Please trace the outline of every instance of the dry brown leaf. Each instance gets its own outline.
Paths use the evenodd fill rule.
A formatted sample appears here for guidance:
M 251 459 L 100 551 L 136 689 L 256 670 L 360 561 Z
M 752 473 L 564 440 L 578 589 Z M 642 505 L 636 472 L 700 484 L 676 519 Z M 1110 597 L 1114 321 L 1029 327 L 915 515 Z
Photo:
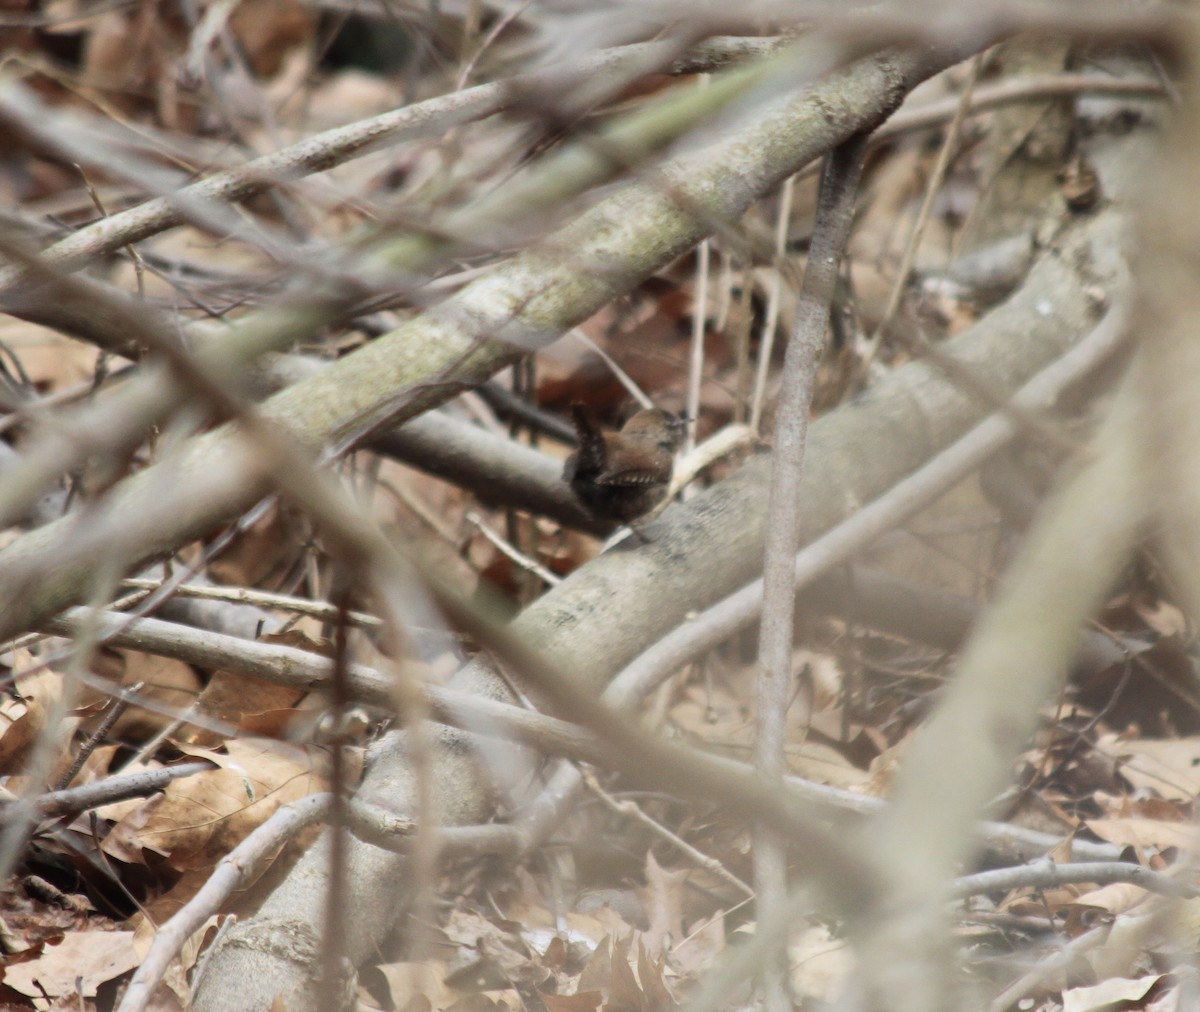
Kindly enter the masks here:
M 0 318 L 0 342 L 12 350 L 32 384 L 41 393 L 55 392 L 78 385 L 93 376 L 99 352 L 96 347 L 85 342 L 72 340 L 54 331 L 8 316 Z
M 1113 923 L 1115 917 L 1102 908 L 1077 902 L 1056 904 L 1051 907 L 1054 916 L 1063 920 L 1062 932 L 1068 939 L 1074 939 L 1102 925 Z M 1014 904 L 1013 910 L 1020 909 L 1032 916 L 1039 916 L 1036 900 L 1030 900 L 1025 908 Z M 1041 908 L 1043 912 L 1048 904 L 1042 903 Z
M 1163 975 L 1153 975 L 1135 979 L 1123 978 L 1111 978 L 1096 985 L 1069 989 L 1062 994 L 1062 1012 L 1098 1012 L 1111 1009 L 1119 1003 L 1142 1000 L 1161 979 Z
M 181 871 L 211 867 L 283 804 L 323 789 L 322 779 L 313 771 L 313 763 L 304 749 L 264 739 L 230 740 L 224 752 L 185 747 L 185 753 L 214 761 L 220 768 L 172 782 L 141 828 L 123 833 L 124 821 L 112 832 L 119 833 L 124 847 L 145 847 L 166 855 L 173 866 Z
M 396 962 L 380 964 L 377 969 L 384 979 L 395 1008 L 399 1009 L 412 1008 L 414 1000 L 424 999 L 429 1009 L 442 1009 L 451 1007 L 458 994 L 446 984 L 446 965 L 440 961 L 428 959 L 418 962 Z
M 1145 889 L 1131 883 L 1111 883 L 1078 896 L 1078 903 L 1106 910 L 1113 914 L 1121 914 L 1130 910 L 1147 899 L 1149 895 Z
M 272 95 L 282 95 L 281 113 L 294 113 L 302 108 L 309 129 L 320 129 L 376 115 L 395 106 L 395 89 L 393 84 L 377 75 L 354 68 L 346 68 L 331 76 L 310 96 L 301 95 L 294 86 L 286 93 L 273 81 L 267 92 Z M 327 175 L 345 193 L 368 191 L 372 180 L 396 158 L 395 150 L 386 150 L 353 160 L 330 171 Z M 296 131 L 292 142 L 308 134 Z
M 68 786 L 77 787 L 107 779 L 111 774 L 114 763 L 122 753 L 121 745 L 103 745 L 96 748 L 87 758 Z M 161 768 L 162 764 L 154 763 L 150 765 L 138 764 L 120 770 L 122 775 L 152 768 Z
M 788 770 L 795 775 L 820 783 L 847 789 L 865 789 L 872 779 L 872 774 L 853 765 L 842 752 L 835 748 L 815 742 L 806 742 L 798 747 L 789 745 L 787 751 Z
M 47 944 L 38 959 L 6 967 L 3 982 L 13 989 L 32 998 L 73 996 L 94 997 L 100 985 L 138 966 L 139 958 L 133 946 L 133 931 L 84 931 L 64 933 L 59 944 Z
M 101 849 L 111 857 L 129 864 L 138 864 L 145 863 L 143 848 L 154 850 L 158 853 L 163 853 L 147 845 L 141 834 L 145 828 L 156 815 L 157 810 L 164 802 L 165 794 L 157 794 L 143 800 L 135 799 L 128 803 L 128 810 L 120 816 L 119 820 L 110 830 L 101 845 Z
M 1097 749 L 1121 759 L 1120 773 L 1136 789 L 1152 789 L 1167 799 L 1189 801 L 1200 795 L 1200 737 L 1181 738 L 1168 740 L 1148 739 L 1125 740 L 1114 734 L 1100 736 L 1096 744 Z
M 645 1012 L 649 1008 L 642 988 L 635 974 L 631 961 L 631 953 L 636 933 L 632 933 L 628 936 L 615 941 L 613 948 L 605 1007 L 606 1012 Z
M 611 965 L 613 958 L 613 937 L 609 934 L 598 944 L 584 968 L 577 985 L 580 991 L 597 991 L 605 993 L 612 975 Z
M 234 539 L 208 567 L 208 573 L 214 581 L 232 586 L 277 589 L 280 580 L 291 567 L 310 540 L 309 523 L 290 508 L 276 504 L 247 530 L 240 532 Z
M 167 892 L 153 898 L 129 921 L 135 932 L 134 944 L 141 957 L 145 956 L 159 927 L 182 909 L 206 883 L 211 874 L 211 869 L 196 869 L 184 873 Z M 205 927 L 193 936 L 193 940 L 202 935 L 214 921 L 210 918 Z M 191 950 L 194 957 L 196 950 Z
M 795 933 L 788 947 L 792 986 L 796 996 L 809 1001 L 832 1003 L 836 1000 L 854 964 L 853 954 L 846 940 L 833 937 L 825 925 L 814 925 Z
M 1152 849 L 1163 850 L 1169 848 L 1189 848 L 1195 845 L 1200 838 L 1196 824 L 1138 818 L 1086 820 L 1087 827 L 1103 840 L 1122 846 L 1131 846 L 1144 850 Z
M 1195 951 L 1200 945 L 1200 899 L 1180 899 L 1171 906 L 1168 914 L 1169 926 L 1168 936 L 1175 939 L 1178 946 L 1187 951 Z
M 662 868 L 655 858 L 652 851 L 648 851 L 644 868 L 647 884 L 637 892 L 649 924 L 643 940 L 649 951 L 656 954 L 661 953 L 682 935 L 684 889 L 689 875 L 688 869 L 670 870 Z
M 691 684 L 685 687 L 682 697 L 671 709 L 670 716 L 675 725 L 698 742 L 711 746 L 736 744 L 741 751 L 749 744 L 753 728 L 753 719 L 748 707 L 718 686 L 709 688 L 698 684 Z
M 1009 892 L 996 908 L 1002 912 L 1024 916 L 1043 917 L 1050 915 L 1063 914 L 1069 918 L 1073 909 L 1077 916 L 1085 916 L 1082 912 L 1093 910 L 1098 914 L 1108 915 L 1106 911 L 1078 903 L 1078 897 L 1089 887 L 1085 884 L 1068 884 L 1048 887 L 1020 887 Z
M 47 722 L 59 702 L 63 687 L 63 677 L 50 669 L 18 679 L 15 687 L 19 700 L 9 700 L 4 713 L 12 722 L 6 727 L 0 724 L 0 773 L 15 774 L 23 767 L 32 748 L 45 741 L 48 734 L 53 739 L 56 758 L 49 777 L 49 782 L 55 782 L 74 760 L 67 746 L 80 722 L 77 712 L 60 719 L 57 727 L 49 728 Z M 24 780 L 15 779 L 8 784 L 10 790 L 17 792 L 23 789 Z
M 127 743 L 144 741 L 169 726 L 193 704 L 202 689 L 196 670 L 182 661 L 134 650 L 104 651 L 97 654 L 107 661 L 105 674 L 126 688 L 141 683 L 138 696 L 154 703 L 165 713 L 133 705 L 125 710 L 109 733 L 110 738 Z M 97 712 L 84 722 L 84 730 L 91 730 L 104 720 L 105 712 Z M 93 690 L 85 693 L 84 699 L 91 701 L 109 698 Z
M 603 1003 L 603 994 L 599 991 L 584 991 L 569 995 L 558 995 L 538 993 L 549 1012 L 597 1012 Z
M 514 992 L 507 992 L 496 998 L 480 993 L 466 995 L 457 999 L 445 1012 L 512 1012 L 522 1006 L 521 998 Z M 416 1003 L 411 1009 L 406 1008 L 402 1012 L 442 1012 Z M 427 1000 L 422 997 L 421 1002 Z
M 296 0 L 243 0 L 234 9 L 229 21 L 230 27 L 244 50 L 247 59 L 256 74 L 261 77 L 271 77 L 278 72 L 290 50 L 302 44 L 310 38 L 316 26 L 317 12 Z
M 723 912 L 719 911 L 712 916 L 697 924 L 691 925 L 688 935 L 674 947 L 669 956 L 670 965 L 684 977 L 694 977 L 714 965 L 726 947 L 726 936 Z
M 796 671 L 804 671 L 806 680 L 811 683 L 814 701 L 813 707 L 817 714 L 822 714 L 839 705 L 844 699 L 845 676 L 839 659 L 829 654 L 805 649 L 798 649 L 793 652 L 792 668 Z M 789 715 L 795 720 L 805 720 L 804 707 L 793 707 Z M 829 727 L 827 731 L 836 734 L 837 728 Z
M 646 997 L 647 1007 L 658 1012 L 671 1012 L 678 1007 L 673 995 L 667 986 L 664 976 L 666 965 L 665 956 L 655 960 L 651 958 L 644 939 L 638 939 L 637 976 Z
M 295 707 L 270 710 L 245 716 L 239 721 L 238 730 L 252 736 L 299 742 L 316 740 L 319 736 L 325 711 L 313 709 Z
M 1175 637 L 1182 638 L 1188 634 L 1188 622 L 1182 610 L 1175 605 L 1163 599 L 1159 599 L 1152 602 L 1144 599 L 1140 596 L 1135 596 L 1131 603 L 1132 608 L 1147 626 L 1165 638 Z
M 214 673 L 200 695 L 196 705 L 199 712 L 212 720 L 236 727 L 249 715 L 260 715 L 269 711 L 288 710 L 306 693 L 302 690 L 281 685 L 237 672 L 221 670 Z M 224 740 L 226 736 L 198 725 L 189 725 L 183 738 L 196 746 L 212 747 Z M 252 733 L 269 737 L 280 737 L 260 726 L 252 729 Z
M 23 767 L 30 749 L 42 734 L 47 722 L 46 706 L 39 700 L 35 698 L 6 707 L 11 713 L 14 709 L 22 711 L 11 717 L 11 721 L 0 733 L 0 773 L 7 774 L 15 773 Z M 66 733 L 59 735 L 65 743 Z
M 741 760 L 747 760 L 753 749 L 754 722 L 751 712 L 743 702 L 719 686 L 709 688 L 694 683 L 686 687 L 682 698 L 671 708 L 670 715 L 673 722 L 692 739 L 719 753 Z M 822 783 L 851 789 L 863 787 L 870 779 L 866 771 L 857 768 L 837 749 L 816 741 L 805 741 L 798 745 L 789 745 L 787 749 L 788 768 L 791 773 Z
M 614 933 L 621 933 L 632 930 L 631 926 L 607 907 L 597 908 L 596 915 L 569 910 L 565 918 L 569 934 L 572 939 L 581 939 L 587 943 L 589 950 L 593 950 L 600 945 L 604 938 Z
M 130 111 L 155 105 L 164 122 L 170 125 L 181 125 L 194 119 L 188 106 L 179 102 L 173 66 L 187 44 L 187 30 L 181 16 L 176 16 L 164 5 L 142 4 L 130 10 L 114 10 L 103 13 L 91 22 L 89 32 L 85 35 L 81 71 L 82 83 L 86 89 L 100 91 L 120 108 Z
M 1167 822 L 1191 822 L 1193 818 L 1191 801 L 1174 801 L 1156 797 L 1107 796 L 1095 791 L 1091 797 L 1102 807 L 1105 817 L 1110 818 L 1138 817 Z

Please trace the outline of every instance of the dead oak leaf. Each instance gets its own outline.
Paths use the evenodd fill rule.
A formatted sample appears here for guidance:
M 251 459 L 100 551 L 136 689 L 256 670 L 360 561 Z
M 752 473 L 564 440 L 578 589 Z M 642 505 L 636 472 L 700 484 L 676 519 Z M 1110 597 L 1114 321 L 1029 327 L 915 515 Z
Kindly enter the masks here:
M 188 754 L 212 760 L 219 768 L 172 782 L 141 828 L 120 837 L 126 847 L 146 847 L 166 855 L 172 866 L 181 871 L 211 867 L 284 804 L 324 789 L 325 784 L 305 749 L 266 739 L 230 740 L 222 750 L 187 748 Z

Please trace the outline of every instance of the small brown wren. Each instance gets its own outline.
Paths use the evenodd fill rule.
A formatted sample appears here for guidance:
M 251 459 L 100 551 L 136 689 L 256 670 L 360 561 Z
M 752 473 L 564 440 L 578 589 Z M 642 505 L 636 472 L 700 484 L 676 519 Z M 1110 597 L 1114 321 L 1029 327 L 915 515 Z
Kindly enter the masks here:
M 572 403 L 572 416 L 579 438 L 579 448 L 566 460 L 563 476 L 585 508 L 597 519 L 629 524 L 642 541 L 647 537 L 633 524 L 660 504 L 666 496 L 673 472 L 674 456 L 683 440 L 687 418 L 657 409 L 646 409 L 634 414 L 618 432 L 601 430 L 591 410 L 581 403 Z

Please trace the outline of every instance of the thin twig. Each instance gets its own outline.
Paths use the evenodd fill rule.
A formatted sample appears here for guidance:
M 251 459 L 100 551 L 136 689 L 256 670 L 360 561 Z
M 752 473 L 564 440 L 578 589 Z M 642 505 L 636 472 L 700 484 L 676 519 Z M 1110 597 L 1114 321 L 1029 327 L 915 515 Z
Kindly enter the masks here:
M 923 200 L 910 232 L 887 303 L 871 340 L 872 345 L 877 345 L 880 338 L 887 330 L 899 306 L 920 241 L 951 159 L 958 149 L 963 123 L 970 106 L 971 96 L 983 65 L 984 54 L 980 53 L 972 60 L 970 72 L 952 120 L 927 183 Z
M 1162 99 L 1169 96 L 1169 84 L 1165 81 L 1142 78 L 1124 78 L 1106 77 L 1093 73 L 1051 73 L 1026 75 L 977 86 L 969 102 L 968 114 L 974 114 L 1005 105 L 1039 100 L 1092 94 L 1125 97 Z M 958 95 L 934 101 L 907 105 L 899 111 L 873 135 L 873 140 L 877 142 L 908 132 L 937 126 L 955 117 L 961 107 L 961 99 Z
M 710 257 L 711 247 L 710 240 L 706 239 L 697 246 L 695 253 L 696 257 L 690 350 L 689 352 L 685 406 L 688 421 L 683 451 L 688 452 L 694 449 L 698 430 L 705 354 L 705 339 L 709 298 Z M 702 89 L 708 85 L 708 75 L 699 75 L 695 87 Z
M 33 799 L 34 817 L 39 820 L 61 818 L 112 803 L 161 791 L 173 780 L 194 775 L 214 768 L 207 762 L 189 762 L 177 765 L 119 776 L 114 776 L 83 786 L 48 793 Z M 0 825 L 6 824 L 12 816 L 12 810 L 5 804 L 0 806 Z
M 264 608 L 272 608 L 294 612 L 316 618 L 331 623 L 337 616 L 339 609 L 332 603 L 244 587 L 184 583 L 173 588 L 174 596 L 226 602 Z M 378 617 L 367 613 L 352 610 L 347 613 L 347 619 L 353 625 L 368 628 L 378 628 L 383 624 Z M 123 587 L 153 590 L 161 587 L 164 581 L 160 579 L 130 578 L 120 582 Z
M 88 758 L 105 739 L 113 727 L 130 705 L 128 697 L 116 697 L 110 701 L 110 706 L 102 721 L 80 747 L 78 754 L 67 771 L 63 773 L 55 787 L 55 791 L 60 792 L 67 789 Z M 140 681 L 128 686 L 128 693 L 135 694 L 141 691 L 146 683 Z
M 787 347 L 776 417 L 764 552 L 764 590 L 756 701 L 755 764 L 768 782 L 782 778 L 785 768 L 787 714 L 793 694 L 792 658 L 795 586 L 794 558 L 799 547 L 799 493 L 813 385 L 824 342 L 841 259 L 850 230 L 858 184 L 867 148 L 867 135 L 857 135 L 828 154 L 822 177 L 812 241 L 794 329 Z M 760 907 L 768 906 L 786 890 L 786 843 L 774 833 L 759 826 L 755 836 L 755 885 Z M 784 942 L 780 938 L 777 957 L 763 979 L 766 1007 L 773 1012 L 791 1010 Z M 805 696 L 803 720 L 806 724 L 811 700 Z
M 779 209 L 775 227 L 774 270 L 759 342 L 759 358 L 751 405 L 749 425 L 754 432 L 759 432 L 764 408 L 767 377 L 770 369 L 773 347 L 778 324 L 781 297 L 785 276 L 784 266 L 787 249 L 786 244 L 796 177 L 791 175 L 781 187 Z M 745 284 L 750 285 L 752 275 L 748 265 Z
M 466 523 L 474 527 L 495 547 L 509 559 L 522 569 L 537 576 L 548 586 L 554 586 L 562 582 L 562 578 L 551 572 L 535 560 L 526 556 L 487 524 L 481 514 L 474 510 L 468 510 L 464 518 Z
M 653 402 L 649 397 L 625 370 L 610 355 L 579 328 L 574 328 L 569 332 L 568 336 L 582 343 L 600 358 L 618 381 L 643 409 L 653 407 Z
M 697 248 L 691 339 L 688 368 L 686 404 L 687 432 L 684 447 L 686 453 L 695 448 L 699 421 L 705 352 L 705 337 L 709 296 L 708 292 L 710 271 L 710 240 L 704 240 Z
M 344 732 L 346 713 L 352 701 L 348 677 L 349 625 L 346 619 L 351 588 L 350 575 L 344 570 L 334 574 L 335 586 L 333 595 L 338 605 L 339 617 L 334 629 L 334 653 L 329 685 L 328 719 L 332 728 L 331 740 L 326 743 L 330 759 L 331 801 L 327 817 L 329 824 L 328 868 L 316 987 L 318 1008 L 335 1009 L 344 1004 L 343 993 L 347 977 L 344 955 L 349 913 L 347 902 L 347 874 L 348 864 L 347 813 L 350 785 Z
M 951 897 L 962 900 L 974 895 L 1024 888 L 1046 889 L 1069 884 L 1089 883 L 1099 885 L 1127 883 L 1161 895 L 1192 899 L 1200 897 L 1200 890 L 1175 877 L 1129 862 L 1090 862 L 1063 864 L 1045 858 L 1031 864 L 1005 869 L 997 869 L 966 876 L 955 880 L 951 889 Z

